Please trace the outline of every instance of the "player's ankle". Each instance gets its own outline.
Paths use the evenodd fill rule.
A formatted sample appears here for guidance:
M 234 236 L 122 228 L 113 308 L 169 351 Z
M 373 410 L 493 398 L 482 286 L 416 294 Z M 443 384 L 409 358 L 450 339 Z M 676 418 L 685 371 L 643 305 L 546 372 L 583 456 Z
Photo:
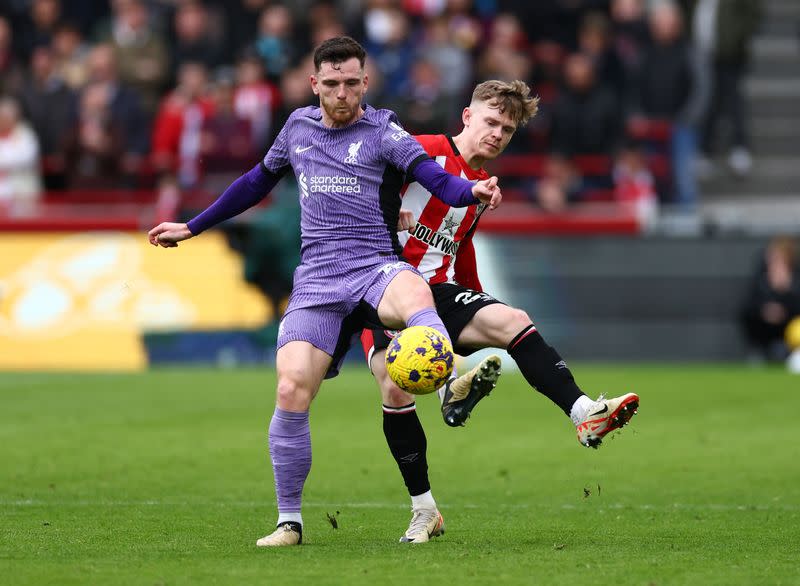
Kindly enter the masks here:
M 416 510 L 422 508 L 429 509 L 433 508 L 434 510 L 437 506 L 431 490 L 429 490 L 417 496 L 411 495 L 412 509 Z
M 581 395 L 573 404 L 570 411 L 570 419 L 572 420 L 573 424 L 577 426 L 585 417 L 594 401 L 586 395 Z
M 281 524 L 289 522 L 298 524 L 302 527 L 303 523 L 301 513 L 299 512 L 279 512 L 278 520 L 277 521 L 276 526 L 280 526 Z

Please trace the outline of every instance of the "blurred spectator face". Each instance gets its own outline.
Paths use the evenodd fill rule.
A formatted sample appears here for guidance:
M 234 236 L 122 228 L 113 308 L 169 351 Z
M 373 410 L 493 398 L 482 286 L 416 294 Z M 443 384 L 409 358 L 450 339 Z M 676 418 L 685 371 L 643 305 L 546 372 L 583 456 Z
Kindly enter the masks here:
M 309 12 L 308 21 L 312 29 L 316 28 L 331 22 L 335 22 L 339 20 L 339 16 L 336 7 L 331 3 L 325 2 L 321 2 L 312 5 Z
M 425 32 L 426 42 L 431 45 L 444 45 L 449 44 L 450 40 L 448 25 L 446 19 L 442 18 L 432 18 L 427 23 L 425 27 Z
M 281 81 L 281 91 L 282 97 L 286 104 L 293 108 L 310 104 L 313 98 L 313 94 L 309 88 L 308 77 L 303 69 L 300 68 L 287 72 L 283 77 Z
M 346 32 L 342 24 L 337 20 L 334 20 L 322 23 L 317 26 L 315 26 L 312 32 L 312 45 L 317 46 L 328 39 L 345 35 Z
M 543 179 L 538 182 L 536 193 L 537 201 L 543 210 L 550 213 L 559 213 L 564 211 L 567 207 L 567 196 L 565 191 L 561 185 L 557 181 L 550 179 Z
M 85 120 L 96 120 L 105 116 L 109 102 L 109 94 L 106 86 L 101 84 L 89 84 L 84 90 L 81 96 L 81 118 Z
M 18 104 L 12 98 L 2 98 L 0 101 L 0 135 L 5 135 L 12 131 L 18 123 L 20 116 L 20 112 Z
M 234 109 L 234 90 L 233 85 L 228 81 L 216 83 L 212 90 L 212 96 L 218 113 L 231 113 Z
M 142 31 L 146 29 L 148 25 L 148 14 L 147 9 L 142 3 L 137 0 L 125 0 L 119 4 L 119 17 L 123 25 L 134 31 Z
M 282 5 L 274 5 L 267 8 L 262 12 L 259 23 L 259 31 L 261 36 L 277 37 L 282 38 L 289 36 L 292 28 L 292 19 L 288 8 Z
M 88 58 L 89 77 L 94 81 L 110 82 L 116 80 L 116 64 L 114 52 L 111 46 L 107 45 L 97 45 L 91 51 Z
M 447 0 L 447 4 L 446 9 L 448 13 L 455 14 L 467 14 L 470 12 L 473 3 L 472 0 Z
M 652 36 L 655 42 L 659 44 L 670 44 L 676 40 L 681 36 L 683 24 L 680 9 L 676 6 L 668 2 L 661 2 L 654 7 L 650 17 L 650 28 Z
M 642 19 L 644 15 L 644 8 L 642 0 L 613 0 L 611 7 L 611 14 L 614 21 L 619 22 L 632 22 Z
M 576 180 L 576 171 L 569 159 L 560 155 L 555 155 L 548 158 L 545 165 L 543 176 L 549 180 L 554 181 L 560 185 L 565 186 Z
M 598 55 L 605 52 L 609 43 L 609 35 L 608 22 L 603 14 L 595 13 L 587 16 L 583 23 L 579 32 L 579 45 L 580 49 L 593 55 Z
M 248 85 L 257 83 L 263 80 L 263 67 L 259 59 L 255 58 L 244 58 L 238 63 L 236 73 L 237 83 L 240 85 Z
M 11 44 L 12 39 L 10 27 L 6 18 L 0 17 L 0 51 L 6 50 Z
M 54 63 L 52 51 L 49 47 L 42 46 L 35 49 L 31 57 L 31 68 L 33 76 L 37 81 L 45 81 L 50 77 L 54 70 Z
M 437 68 L 429 61 L 422 60 L 420 61 L 416 61 L 412 66 L 411 77 L 414 84 L 432 87 L 438 87 L 440 84 L 440 76 Z
M 31 18 L 38 29 L 50 29 L 54 27 L 60 18 L 60 4 L 58 0 L 34 0 L 31 10 Z
M 580 54 L 573 54 L 567 58 L 564 72 L 566 85 L 575 92 L 584 93 L 593 88 L 595 79 L 593 65 L 591 61 L 587 56 Z
M 785 267 L 791 272 L 794 266 L 795 254 L 795 245 L 792 239 L 788 237 L 778 237 L 771 241 L 767 248 L 766 257 L 766 261 L 768 265 L 777 265 Z
M 492 103 L 476 101 L 464 110 L 462 117 L 464 128 L 462 135 L 474 148 L 478 156 L 484 160 L 493 160 L 503 152 L 516 131 L 516 125 L 509 115 L 494 107 Z
M 178 74 L 178 90 L 188 99 L 195 99 L 202 96 L 206 92 L 208 79 L 206 69 L 201 63 L 186 63 L 181 65 Z
M 203 38 L 207 32 L 207 14 L 202 5 L 192 3 L 182 4 L 175 16 L 175 26 L 176 34 L 179 39 L 196 41 Z
M 82 37 L 79 31 L 75 28 L 71 26 L 61 26 L 56 32 L 53 38 L 53 48 L 56 54 L 61 57 L 68 57 L 76 52 L 82 43 Z
M 512 49 L 520 49 L 524 44 L 524 37 L 521 26 L 517 18 L 511 14 L 505 13 L 497 16 L 493 22 L 491 34 L 492 44 L 498 45 Z

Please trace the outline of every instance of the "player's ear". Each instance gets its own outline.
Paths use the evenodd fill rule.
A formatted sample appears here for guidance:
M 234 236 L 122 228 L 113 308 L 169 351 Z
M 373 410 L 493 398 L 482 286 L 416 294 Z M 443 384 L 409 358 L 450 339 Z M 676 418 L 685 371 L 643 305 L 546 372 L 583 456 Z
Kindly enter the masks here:
M 368 74 L 365 73 L 363 77 L 363 93 L 366 93 L 369 83 L 369 78 Z
M 310 79 L 311 88 L 314 95 L 319 95 L 318 82 L 315 75 L 311 75 L 309 79 Z
M 465 127 L 468 127 L 470 123 L 472 115 L 472 113 L 469 107 L 465 107 L 462 112 L 462 122 Z

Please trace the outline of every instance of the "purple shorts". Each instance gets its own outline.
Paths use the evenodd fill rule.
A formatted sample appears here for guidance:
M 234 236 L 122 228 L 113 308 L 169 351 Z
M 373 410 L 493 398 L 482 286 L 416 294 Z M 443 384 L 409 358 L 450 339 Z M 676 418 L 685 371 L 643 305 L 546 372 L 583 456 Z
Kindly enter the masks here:
M 357 339 L 363 328 L 376 322 L 378 306 L 389 283 L 400 271 L 407 270 L 420 274 L 413 266 L 393 256 L 384 262 L 334 275 L 309 274 L 318 271 L 298 269 L 287 309 L 281 321 L 278 336 L 277 349 L 291 341 L 305 341 L 330 355 L 333 359 L 325 378 L 331 378 L 337 375 L 342 362 L 353 341 Z

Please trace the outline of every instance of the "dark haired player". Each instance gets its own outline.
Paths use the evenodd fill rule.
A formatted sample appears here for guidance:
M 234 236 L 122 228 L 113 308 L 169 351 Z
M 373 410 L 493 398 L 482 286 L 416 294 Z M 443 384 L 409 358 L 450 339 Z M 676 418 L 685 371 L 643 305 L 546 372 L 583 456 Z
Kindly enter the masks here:
M 309 81 L 321 104 L 297 109 L 291 114 L 263 161 L 236 181 L 211 206 L 186 224 L 164 223 L 149 231 L 150 243 L 169 248 L 249 208 L 264 198 L 291 167 L 294 171 L 300 190 L 302 243 L 300 264 L 295 273 L 292 294 L 279 328 L 277 358 L 277 403 L 268 434 L 278 505 L 277 530 L 257 541 L 258 546 L 297 545 L 302 541 L 301 494 L 312 463 L 308 410 L 324 378 L 335 376 L 354 335 L 369 323 L 395 328 L 417 325 L 431 326 L 447 337 L 447 331 L 436 313 L 430 288 L 414 267 L 403 260 L 397 234 L 401 187 L 406 174 L 457 208 L 482 203 L 494 208 L 502 198 L 495 177 L 474 184 L 445 172 L 400 125 L 392 111 L 374 109 L 361 103 L 369 83 L 364 71 L 365 51 L 350 37 L 337 37 L 321 43 L 314 52 L 314 72 Z

